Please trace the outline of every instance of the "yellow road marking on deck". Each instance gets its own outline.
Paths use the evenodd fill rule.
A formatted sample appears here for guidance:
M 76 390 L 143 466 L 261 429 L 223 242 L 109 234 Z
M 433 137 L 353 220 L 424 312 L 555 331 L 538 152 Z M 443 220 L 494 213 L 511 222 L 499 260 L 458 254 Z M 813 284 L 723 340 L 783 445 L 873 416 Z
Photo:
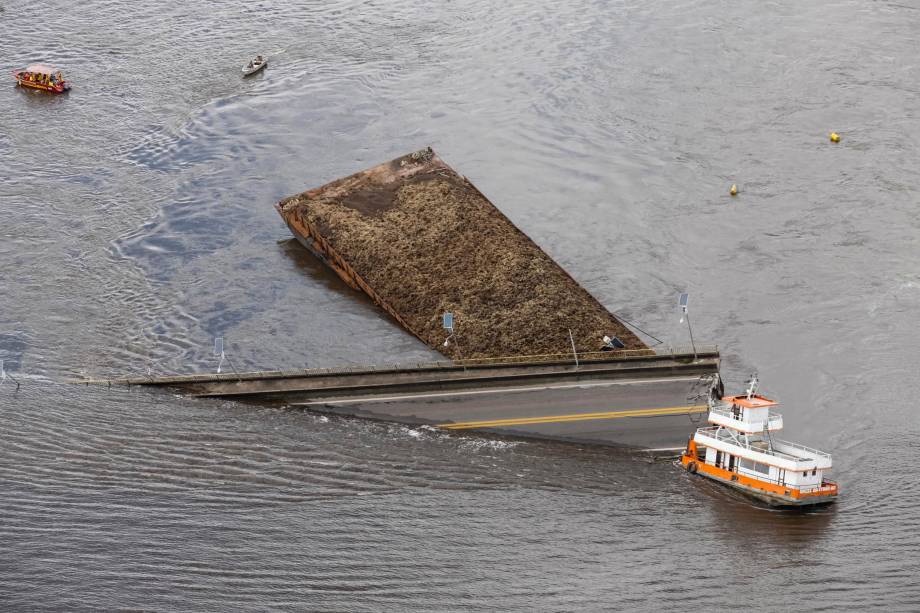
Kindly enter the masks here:
M 464 429 L 485 428 L 548 423 L 555 423 L 577 421 L 634 417 L 640 417 L 696 413 L 708 410 L 707 405 L 688 405 L 690 406 L 653 408 L 608 412 L 584 413 L 538 417 L 464 422 L 438 425 L 440 428 L 454 430 Z

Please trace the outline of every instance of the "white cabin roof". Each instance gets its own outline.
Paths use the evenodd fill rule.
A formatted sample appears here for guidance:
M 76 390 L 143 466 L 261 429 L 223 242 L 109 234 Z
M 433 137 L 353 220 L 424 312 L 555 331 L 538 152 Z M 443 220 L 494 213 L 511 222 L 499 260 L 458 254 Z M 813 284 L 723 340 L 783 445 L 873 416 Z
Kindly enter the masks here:
M 760 408 L 777 406 L 778 402 L 758 394 L 752 394 L 750 398 L 746 395 L 731 396 L 723 397 L 721 401 L 731 404 L 735 404 L 747 408 Z

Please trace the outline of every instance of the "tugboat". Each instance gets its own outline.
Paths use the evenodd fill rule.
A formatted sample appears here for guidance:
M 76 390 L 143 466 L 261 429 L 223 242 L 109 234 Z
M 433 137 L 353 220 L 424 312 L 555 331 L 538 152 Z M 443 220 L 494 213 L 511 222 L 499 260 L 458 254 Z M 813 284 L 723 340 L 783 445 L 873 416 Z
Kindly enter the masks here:
M 710 426 L 699 428 L 691 438 L 680 460 L 688 472 L 704 476 L 742 492 L 774 507 L 806 507 L 834 503 L 838 494 L 837 484 L 824 478 L 824 473 L 832 467 L 831 455 L 816 449 L 774 438 L 772 433 L 782 429 L 783 421 L 780 414 L 772 410 L 778 403 L 757 393 L 758 381 L 755 373 L 751 378 L 745 395 L 710 399 L 708 419 Z
M 61 72 L 50 66 L 41 64 L 36 64 L 12 73 L 18 85 L 24 87 L 55 93 L 62 93 L 70 89 L 70 83 L 65 80 Z

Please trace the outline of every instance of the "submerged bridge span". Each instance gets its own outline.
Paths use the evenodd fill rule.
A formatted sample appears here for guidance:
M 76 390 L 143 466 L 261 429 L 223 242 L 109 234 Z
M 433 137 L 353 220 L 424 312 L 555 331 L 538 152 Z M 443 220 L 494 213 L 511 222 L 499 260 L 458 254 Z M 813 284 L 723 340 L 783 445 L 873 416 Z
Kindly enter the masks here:
M 506 435 L 535 437 L 638 448 L 671 449 L 680 447 L 705 415 L 709 381 L 719 371 L 720 355 L 717 347 L 700 347 L 694 352 L 678 349 L 665 352 L 648 350 L 578 355 L 577 363 L 574 356 L 555 355 L 382 366 L 147 377 L 78 381 L 87 384 L 124 385 L 171 388 L 193 396 L 230 398 L 250 402 L 288 405 L 326 413 L 434 426 L 450 430 L 479 430 Z

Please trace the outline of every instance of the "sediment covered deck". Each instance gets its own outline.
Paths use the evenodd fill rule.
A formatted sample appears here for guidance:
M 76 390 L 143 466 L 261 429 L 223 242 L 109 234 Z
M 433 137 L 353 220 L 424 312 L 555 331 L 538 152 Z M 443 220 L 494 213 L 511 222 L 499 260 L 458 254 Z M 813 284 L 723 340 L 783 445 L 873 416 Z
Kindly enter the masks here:
M 407 155 L 281 201 L 276 207 L 298 240 L 330 266 L 349 285 L 364 292 L 412 334 L 452 359 L 499 356 L 568 353 L 573 343 L 580 353 L 600 350 L 604 336 L 617 337 L 628 350 L 643 350 L 646 345 L 496 208 L 472 183 L 452 169 L 429 148 Z M 452 341 L 446 346 L 441 314 L 453 312 L 456 324 Z

